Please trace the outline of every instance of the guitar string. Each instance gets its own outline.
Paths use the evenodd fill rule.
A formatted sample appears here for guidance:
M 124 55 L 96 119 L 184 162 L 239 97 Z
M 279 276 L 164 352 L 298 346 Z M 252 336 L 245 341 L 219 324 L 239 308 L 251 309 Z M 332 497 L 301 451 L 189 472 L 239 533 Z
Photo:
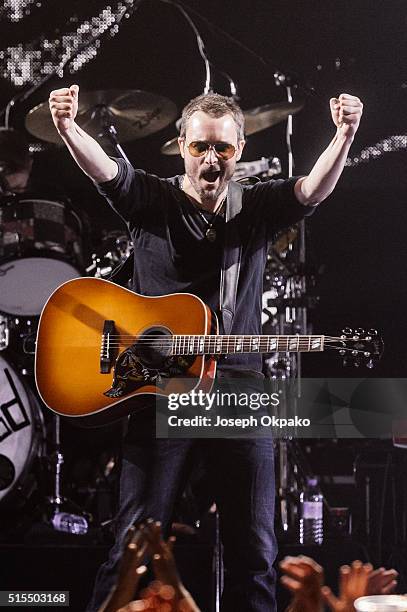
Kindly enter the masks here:
M 346 340 L 343 338 L 313 336 L 309 338 L 300 338 L 299 341 L 297 336 L 255 336 L 257 335 L 243 337 L 239 336 L 228 336 L 204 335 L 193 334 L 189 335 L 179 334 L 171 337 L 159 336 L 150 336 L 146 338 L 134 336 L 102 336 L 102 343 L 104 339 L 112 343 L 122 344 L 126 342 L 141 344 L 155 344 L 157 340 L 161 340 L 161 344 L 172 344 L 175 342 L 194 342 L 198 341 L 210 342 L 214 341 L 224 343 L 240 342 L 250 342 L 257 339 L 259 343 L 271 342 L 275 341 L 279 344 L 286 342 L 295 342 L 299 344 L 308 344 L 316 339 L 320 339 L 325 342 L 334 342 L 346 344 L 348 342 L 365 342 L 362 340 Z
M 114 338 L 106 336 L 101 339 L 112 343 L 121 344 L 125 343 L 136 344 L 155 344 L 161 340 L 160 344 L 173 344 L 177 342 L 208 342 L 233 343 L 237 344 L 251 342 L 255 340 L 262 344 L 269 342 L 275 342 L 278 344 L 290 343 L 303 344 L 308 344 L 317 338 L 298 340 L 295 336 L 278 338 L 273 337 L 267 338 L 261 338 L 257 340 L 258 336 L 252 336 L 245 338 L 236 338 L 232 337 L 215 340 L 221 336 L 181 336 L 173 336 L 170 338 L 163 338 L 162 336 L 158 336 L 154 339 L 148 338 Z M 346 340 L 331 338 L 324 338 L 324 343 L 329 342 L 346 343 Z M 353 340 L 352 342 L 357 342 L 357 340 Z
M 275 339 L 299 339 L 308 342 L 309 339 L 320 338 L 326 340 L 343 341 L 341 342 L 351 341 L 356 342 L 365 340 L 361 339 L 347 338 L 323 335 L 316 334 L 307 336 L 295 335 L 274 335 L 252 334 L 236 334 L 232 335 L 212 334 L 176 334 L 167 336 L 160 334 L 150 334 L 146 336 L 139 336 L 131 334 L 103 334 L 105 337 L 123 339 L 121 338 L 139 340 L 137 341 L 155 339 L 161 338 L 169 340 L 173 338 L 220 338 L 224 340 L 228 339 L 243 338 L 253 338 L 266 339 L 270 338 Z
M 190 335 L 192 336 L 176 336 L 169 338 L 163 338 L 161 335 L 154 339 L 148 338 L 114 338 L 106 336 L 100 340 L 107 343 L 119 345 L 122 344 L 149 344 L 153 345 L 159 343 L 161 346 L 166 345 L 171 345 L 177 343 L 197 343 L 201 342 L 208 343 L 213 342 L 223 344 L 242 344 L 251 343 L 256 340 L 260 344 L 275 343 L 279 345 L 288 344 L 309 345 L 316 338 L 308 339 L 301 339 L 298 341 L 296 337 L 274 337 L 258 339 L 254 336 L 243 338 L 234 337 L 224 338 L 221 341 L 219 336 L 205 336 L 201 337 Z M 335 338 L 323 338 L 324 344 L 336 343 L 345 347 L 347 343 L 346 340 Z M 354 340 L 351 342 L 359 342 Z
M 320 338 L 330 342 L 364 342 L 364 339 L 346 338 L 342 338 L 339 336 L 326 336 L 317 334 L 308 336 L 286 335 L 277 335 L 249 334 L 224 335 L 222 334 L 177 334 L 166 336 L 159 334 L 150 334 L 147 336 L 135 336 L 132 334 L 102 334 L 102 338 L 117 339 L 117 341 L 124 340 L 128 341 L 133 340 L 136 342 L 149 342 L 153 339 L 161 339 L 171 342 L 175 339 L 183 338 L 190 339 L 202 338 L 207 339 L 221 338 L 221 341 L 230 341 L 240 338 L 245 340 L 257 338 L 261 341 L 265 341 L 270 339 L 283 341 L 299 339 L 300 342 L 308 342 L 313 339 Z
M 339 350 L 357 351 L 363 353 L 370 352 L 363 349 L 359 349 L 348 346 L 339 346 L 335 344 L 326 344 L 330 348 L 336 348 Z M 295 349 L 288 347 L 284 347 L 274 348 L 268 347 L 267 351 L 263 352 L 272 353 L 287 353 L 292 351 L 295 352 Z M 110 343 L 108 346 L 111 348 L 118 348 L 121 346 L 133 346 L 133 344 L 125 344 L 124 342 L 116 344 Z M 308 345 L 303 345 L 299 347 L 305 351 L 309 350 L 309 352 L 312 352 L 312 349 L 317 352 L 318 350 L 313 347 L 308 349 Z M 161 344 L 158 348 L 177 348 L 170 344 L 165 345 Z M 253 350 L 251 348 L 244 352 L 250 352 Z M 214 346 L 214 350 L 218 350 L 218 346 Z M 98 346 L 97 344 L 87 345 L 90 346 Z M 151 347 L 158 346 L 153 344 L 152 344 Z M 240 352 L 242 351 L 236 350 L 234 352 Z M 189 349 L 186 346 L 184 350 Z M 185 347 L 177 347 L 181 349 Z M 255 348 L 252 352 L 256 352 Z M 142 346 L 146 346 L 145 344 Z
M 316 350 L 308 350 L 298 351 L 279 349 L 281 350 L 255 351 L 249 351 L 245 350 L 239 351 L 231 351 L 227 354 L 236 354 L 276 353 L 299 352 L 305 352 L 314 353 L 323 352 Z M 189 356 L 218 355 L 226 354 L 222 351 L 218 351 L 215 349 L 202 353 L 188 353 L 187 350 L 184 352 L 172 352 L 167 356 Z M 374 353 L 369 353 L 369 355 L 365 355 L 366 351 L 348 348 L 333 346 L 328 347 L 331 350 L 342 351 L 348 353 L 352 353 L 354 356 L 359 355 L 364 355 L 367 357 L 374 357 L 378 355 Z M 117 347 L 108 347 L 111 348 L 119 348 Z
M 322 352 L 317 349 L 310 348 L 306 345 L 297 347 L 297 350 L 289 347 L 279 347 L 274 349 L 266 346 L 267 350 L 253 350 L 251 349 L 245 350 L 244 346 L 242 350 L 229 350 L 225 352 L 238 353 L 250 353 L 263 352 L 267 353 L 272 352 L 298 352 L 300 348 L 304 350 L 300 352 Z M 372 351 L 369 351 L 365 349 L 358 349 L 341 345 L 330 344 L 326 344 L 326 348 L 341 351 L 363 354 L 369 353 L 369 356 L 376 354 Z M 184 347 L 175 347 L 169 343 L 166 345 L 160 345 L 160 348 L 169 348 L 183 350 L 180 353 L 176 352 L 172 354 L 188 355 L 188 346 Z M 127 344 L 123 343 L 117 344 L 110 343 L 105 349 L 110 349 L 119 348 L 122 346 L 133 346 L 133 344 Z M 215 345 L 212 349 L 208 347 L 208 350 L 204 353 L 191 353 L 194 354 L 207 354 L 218 353 L 218 348 Z M 223 355 L 224 351 L 220 347 L 219 353 Z M 99 346 L 95 344 L 91 346 Z
M 134 343 L 106 343 L 103 346 L 95 343 L 86 345 L 86 342 L 83 346 L 92 346 L 99 347 L 103 350 L 136 347 L 143 348 L 149 348 L 159 350 L 178 350 L 184 352 L 188 352 L 192 347 L 192 351 L 209 353 L 213 351 L 224 353 L 232 352 L 236 353 L 241 352 L 263 352 L 267 353 L 278 352 L 322 352 L 325 348 L 361 352 L 359 353 L 379 354 L 379 351 L 365 347 L 360 348 L 332 343 L 326 343 L 320 346 L 309 346 L 308 343 L 297 345 L 269 345 L 265 343 L 254 346 L 247 343 L 238 345 L 228 344 L 230 345 L 206 343 L 202 346 L 196 344 L 182 343 L 181 344 L 169 343 L 157 345 L 153 343 L 147 344 L 134 345 Z

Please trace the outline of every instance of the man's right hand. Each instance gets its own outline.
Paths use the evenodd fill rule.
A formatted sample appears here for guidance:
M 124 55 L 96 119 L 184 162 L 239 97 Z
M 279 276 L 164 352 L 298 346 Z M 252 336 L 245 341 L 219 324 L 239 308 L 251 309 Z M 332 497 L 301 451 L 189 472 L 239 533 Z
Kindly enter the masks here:
M 78 100 L 79 86 L 75 84 L 67 88 L 63 88 L 50 92 L 49 105 L 54 124 L 58 132 L 62 135 L 70 130 L 74 124 L 78 109 Z

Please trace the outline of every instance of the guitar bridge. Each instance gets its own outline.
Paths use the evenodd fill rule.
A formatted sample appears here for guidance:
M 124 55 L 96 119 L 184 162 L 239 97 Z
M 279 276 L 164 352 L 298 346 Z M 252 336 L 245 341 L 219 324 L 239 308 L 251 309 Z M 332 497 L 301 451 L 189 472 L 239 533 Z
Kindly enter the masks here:
M 108 374 L 110 371 L 116 356 L 116 350 L 114 349 L 115 343 L 112 337 L 115 332 L 115 325 L 113 320 L 105 320 L 103 330 L 101 346 L 100 359 L 100 374 Z

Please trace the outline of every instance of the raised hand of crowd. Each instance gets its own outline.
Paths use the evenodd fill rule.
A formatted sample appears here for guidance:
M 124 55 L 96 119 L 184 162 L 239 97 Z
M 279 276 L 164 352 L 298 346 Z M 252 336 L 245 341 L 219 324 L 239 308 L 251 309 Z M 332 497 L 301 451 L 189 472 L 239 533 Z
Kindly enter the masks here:
M 320 612 L 323 608 L 323 602 L 321 590 L 324 580 L 323 568 L 312 559 L 305 556 L 300 556 L 296 557 L 287 557 L 280 563 L 280 567 L 284 573 L 281 579 L 281 583 L 292 593 L 293 598 L 287 612 Z
M 108 599 L 104 604 L 99 612 L 115 612 L 124 606 L 134 598 L 134 594 L 138 587 L 141 576 L 147 571 L 144 561 L 146 559 L 148 544 L 146 539 L 141 531 L 131 527 L 127 534 L 125 545 L 119 569 L 119 573 L 117 582 Z
M 337 598 L 328 586 L 323 586 L 324 582 L 323 568 L 310 558 L 303 556 L 297 557 L 286 557 L 280 564 L 283 574 L 280 582 L 292 593 L 293 598 L 286 612 L 323 612 L 325 602 L 331 612 L 355 612 L 354 602 L 357 598 L 369 595 L 383 595 L 393 592 L 397 584 L 397 573 L 394 569 L 388 570 L 381 568 L 374 570 L 371 564 L 364 564 L 360 561 L 355 561 L 349 566 L 342 566 L 339 571 L 339 593 Z
M 162 538 L 161 527 L 160 523 L 149 520 L 137 529 L 131 528 L 128 533 L 125 548 L 122 559 L 117 583 L 109 598 L 99 612 L 137 612 L 141 611 L 178 612 L 200 612 L 190 594 L 185 588 L 180 578 L 172 552 L 172 548 L 175 538 L 170 538 L 167 542 Z M 144 564 L 147 558 L 151 558 L 153 571 L 156 579 L 145 589 L 141 591 L 139 599 L 134 600 L 134 595 L 137 590 L 141 576 L 148 570 Z
M 346 565 L 341 567 L 339 573 L 339 593 L 338 598 L 334 595 L 329 587 L 325 586 L 322 589 L 322 595 L 329 608 L 333 612 L 354 612 L 354 602 L 355 600 L 368 594 L 369 575 L 373 572 L 373 568 L 371 564 L 363 564 L 359 561 L 354 561 L 350 567 Z

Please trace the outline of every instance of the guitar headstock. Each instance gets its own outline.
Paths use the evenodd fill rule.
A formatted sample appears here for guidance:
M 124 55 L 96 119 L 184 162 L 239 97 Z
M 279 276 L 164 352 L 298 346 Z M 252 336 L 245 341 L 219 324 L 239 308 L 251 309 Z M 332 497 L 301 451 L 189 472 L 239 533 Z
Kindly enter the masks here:
M 342 330 L 342 334 L 338 339 L 338 346 L 339 354 L 343 356 L 343 365 L 357 367 L 364 366 L 371 369 L 375 366 L 382 356 L 384 348 L 384 344 L 382 339 L 378 334 L 377 330 L 373 329 L 366 331 L 362 328 L 353 329 L 347 327 Z

